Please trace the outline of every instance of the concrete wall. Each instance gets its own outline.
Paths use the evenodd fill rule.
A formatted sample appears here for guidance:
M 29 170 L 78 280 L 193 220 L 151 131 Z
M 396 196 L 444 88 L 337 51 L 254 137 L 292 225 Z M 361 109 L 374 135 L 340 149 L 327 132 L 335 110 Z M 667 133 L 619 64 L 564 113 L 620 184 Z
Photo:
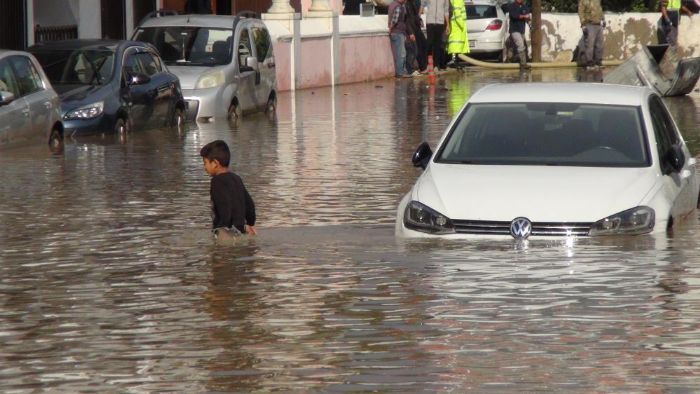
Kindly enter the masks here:
M 387 78 L 393 76 L 393 62 L 388 36 L 386 15 L 377 15 L 373 17 L 342 16 L 327 18 L 306 18 L 296 20 L 296 31 L 294 20 L 264 20 L 272 35 L 277 66 L 278 86 L 280 90 L 300 89 Z M 628 58 L 645 45 L 658 43 L 657 31 L 658 13 L 629 13 L 625 14 L 606 14 L 605 43 L 605 59 L 620 60 Z M 551 14 L 543 14 L 543 40 L 542 51 L 543 61 L 571 61 L 573 52 L 581 37 L 580 25 L 577 14 Z M 700 14 L 692 17 L 682 16 L 679 42 L 684 56 L 700 56 Z
M 636 13 L 616 14 L 606 13 L 605 18 L 607 25 L 605 29 L 605 48 L 604 53 L 605 59 L 614 60 L 622 60 L 634 55 L 643 45 L 658 44 L 657 29 L 657 23 L 659 19 L 659 13 Z M 554 61 L 559 60 L 570 61 L 574 50 L 581 37 L 581 33 L 578 16 L 574 14 L 543 14 L 543 38 L 542 55 L 544 61 Z M 692 17 L 682 16 L 679 33 L 679 43 L 685 56 L 700 56 L 700 14 Z
M 78 0 L 33 0 L 34 18 L 34 24 L 46 27 L 53 26 L 78 25 L 78 9 L 79 7 Z

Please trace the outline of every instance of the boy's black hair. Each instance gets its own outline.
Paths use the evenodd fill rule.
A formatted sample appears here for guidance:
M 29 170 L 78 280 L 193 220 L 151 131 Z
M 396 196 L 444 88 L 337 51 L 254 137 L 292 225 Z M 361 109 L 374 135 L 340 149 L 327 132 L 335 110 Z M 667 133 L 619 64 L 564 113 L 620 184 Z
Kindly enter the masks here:
M 201 148 L 200 152 L 200 156 L 207 159 L 211 161 L 217 160 L 221 166 L 228 167 L 230 160 L 230 151 L 228 146 L 225 141 L 221 140 L 216 140 L 207 144 Z

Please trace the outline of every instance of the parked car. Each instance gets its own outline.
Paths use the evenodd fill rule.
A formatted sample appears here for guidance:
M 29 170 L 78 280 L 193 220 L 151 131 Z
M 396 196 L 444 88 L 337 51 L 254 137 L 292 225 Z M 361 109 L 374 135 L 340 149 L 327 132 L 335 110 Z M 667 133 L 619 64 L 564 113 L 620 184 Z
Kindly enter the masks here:
M 491 58 L 501 61 L 506 61 L 506 42 L 509 36 L 508 32 L 509 22 L 508 16 L 504 12 L 500 4 L 495 0 L 467 0 L 465 3 L 467 15 L 467 26 L 470 51 L 471 56 L 479 56 Z
M 36 59 L 29 53 L 17 51 L 0 50 L 0 146 L 18 145 L 33 140 L 46 142 L 53 151 L 60 151 L 63 147 L 63 137 L 64 127 L 61 121 L 60 102 L 58 97 Z
M 214 118 L 240 118 L 243 113 L 263 109 L 269 113 L 274 113 L 277 101 L 275 64 L 270 34 L 262 21 L 258 19 L 219 15 L 177 15 L 151 18 L 146 20 L 136 30 L 132 38 L 153 44 L 159 51 L 165 62 L 180 79 L 188 106 L 190 120 L 210 120 Z
M 422 144 L 413 156 L 414 164 L 426 169 L 402 201 L 397 210 L 396 235 L 406 237 L 447 237 L 502 236 L 520 239 L 529 237 L 594 236 L 662 232 L 678 220 L 694 212 L 698 202 L 698 183 L 695 176 L 696 164 L 660 96 L 647 87 L 585 83 L 528 83 L 487 86 L 474 94 L 443 135 L 434 154 L 426 143 Z
M 66 136 L 109 132 L 113 131 L 123 134 L 135 129 L 159 127 L 168 125 L 180 127 L 184 124 L 186 107 L 178 79 L 164 65 L 156 50 L 146 43 L 131 41 L 101 40 L 67 40 L 36 44 L 28 49 L 35 55 L 61 98 L 62 115 Z

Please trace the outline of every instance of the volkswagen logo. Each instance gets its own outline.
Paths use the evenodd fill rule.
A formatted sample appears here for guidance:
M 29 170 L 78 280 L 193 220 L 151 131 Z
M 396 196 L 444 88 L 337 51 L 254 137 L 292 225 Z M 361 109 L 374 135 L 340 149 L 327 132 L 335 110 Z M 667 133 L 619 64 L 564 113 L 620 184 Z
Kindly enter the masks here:
M 529 219 L 522 217 L 517 218 L 513 219 L 510 225 L 510 234 L 516 239 L 524 240 L 530 236 L 532 229 L 532 225 Z

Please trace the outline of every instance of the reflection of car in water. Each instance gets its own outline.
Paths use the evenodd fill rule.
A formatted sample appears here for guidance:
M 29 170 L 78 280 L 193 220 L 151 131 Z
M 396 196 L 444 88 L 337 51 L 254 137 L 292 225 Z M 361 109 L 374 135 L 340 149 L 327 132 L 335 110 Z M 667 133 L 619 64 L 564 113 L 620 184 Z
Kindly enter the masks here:
M 0 146 L 17 145 L 26 141 L 33 140 L 42 141 L 49 144 L 50 148 L 55 151 L 61 150 L 63 143 L 63 127 L 60 114 L 60 102 L 58 97 L 36 59 L 31 55 L 25 52 L 0 50 Z
M 189 119 L 209 120 L 213 118 L 238 118 L 244 113 L 263 109 L 271 113 L 275 112 L 276 100 L 276 73 L 272 45 L 269 33 L 263 22 L 257 19 L 218 15 L 176 15 L 148 19 L 134 32 L 134 39 L 150 42 L 158 49 L 166 63 L 180 79 L 188 106 Z
M 396 235 L 406 237 L 440 237 L 511 236 L 521 239 L 529 237 L 593 236 L 663 232 L 675 221 L 695 211 L 698 200 L 698 183 L 695 177 L 696 164 L 660 96 L 648 88 L 590 83 L 524 83 L 487 86 L 474 94 L 443 135 L 435 153 L 424 142 L 414 154 L 414 164 L 426 169 L 402 201 L 397 210 Z
M 156 51 L 149 45 L 141 42 L 101 40 L 68 40 L 42 43 L 30 47 L 29 51 L 36 56 L 61 98 L 62 115 L 67 135 L 112 132 L 124 133 L 133 128 L 149 128 L 167 125 L 182 126 L 185 116 L 185 106 L 178 79 L 166 69 Z

